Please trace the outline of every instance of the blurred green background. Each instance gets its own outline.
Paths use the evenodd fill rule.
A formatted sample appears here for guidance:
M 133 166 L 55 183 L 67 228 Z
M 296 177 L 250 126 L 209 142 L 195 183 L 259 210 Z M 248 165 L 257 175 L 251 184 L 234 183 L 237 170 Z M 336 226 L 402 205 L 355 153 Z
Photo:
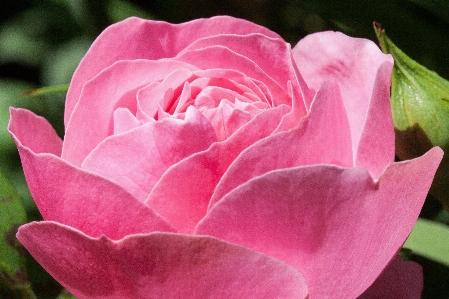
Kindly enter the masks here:
M 62 118 L 65 94 L 61 93 L 35 97 L 24 97 L 19 94 L 34 88 L 69 83 L 73 71 L 93 40 L 106 26 L 132 15 L 177 23 L 197 18 L 223 14 L 244 18 L 272 29 L 293 45 L 302 37 L 309 33 L 326 30 L 338 30 L 355 37 L 364 37 L 376 41 L 372 25 L 373 21 L 380 22 L 391 39 L 405 52 L 414 59 L 444 77 L 449 79 L 449 0 L 402 0 L 382 1 L 378 0 L 364 1 L 348 0 L 344 1 L 296 0 L 285 1 L 273 0 L 224 0 L 220 1 L 200 0 L 183 1 L 179 0 L 129 1 L 120 0 L 96 1 L 72 0 L 3 0 L 0 12 L 0 169 L 10 180 L 23 200 L 29 220 L 41 219 L 27 190 L 16 149 L 6 129 L 9 118 L 8 106 L 25 107 L 47 118 L 62 136 L 63 132 Z M 449 298 L 449 267 L 414 254 L 410 257 L 424 266 L 425 288 L 422 298 Z M 27 266 L 30 279 L 38 298 L 55 298 L 62 289 L 30 257 Z M 429 196 L 421 216 L 448 225 L 449 217 L 436 200 Z M 0 281 L 0 298 L 15 298 L 16 294 L 8 290 Z

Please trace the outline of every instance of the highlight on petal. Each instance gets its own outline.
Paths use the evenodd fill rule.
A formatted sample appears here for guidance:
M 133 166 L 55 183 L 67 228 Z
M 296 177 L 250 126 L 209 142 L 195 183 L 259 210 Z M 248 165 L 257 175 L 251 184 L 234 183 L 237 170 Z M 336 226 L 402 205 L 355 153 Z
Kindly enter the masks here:
M 130 130 L 140 126 L 144 124 L 143 120 L 138 120 L 135 115 L 130 112 L 129 109 L 125 108 L 118 108 L 114 111 L 113 118 L 113 124 L 114 128 L 113 133 L 115 135 L 126 132 Z
M 19 228 L 17 238 L 46 270 L 78 299 L 90 299 L 94 298 L 111 299 L 134 298 L 178 298 L 201 299 L 207 298 L 222 299 L 234 298 L 263 299 L 283 298 L 288 299 L 299 299 L 307 297 L 307 286 L 301 273 L 287 264 L 254 251 L 206 236 L 191 236 L 162 233 L 132 235 L 118 241 L 113 241 L 103 236 L 97 239 L 91 238 L 72 228 L 55 222 L 33 222 Z
M 222 34 L 246 34 L 259 33 L 272 38 L 280 38 L 280 36 L 264 27 L 260 26 L 248 21 L 227 16 L 217 16 L 206 19 L 201 19 L 179 24 L 170 24 L 166 22 L 149 20 L 132 17 L 110 26 L 104 30 L 92 45 L 80 63 L 72 79 L 67 96 L 64 118 L 64 122 L 67 128 L 73 110 L 80 96 L 84 83 L 93 78 L 105 68 L 120 60 L 150 59 L 154 60 L 173 57 L 186 47 L 199 38 Z M 106 51 L 109 55 L 103 55 Z
M 270 136 L 254 144 L 243 151 L 230 166 L 220 181 L 215 190 L 209 205 L 209 209 L 231 190 L 251 179 L 272 170 L 312 164 L 334 164 L 346 167 L 352 167 L 351 136 L 347 116 L 339 93 L 338 86 L 331 82 L 325 82 L 317 93 L 308 116 L 302 119 L 300 124 L 296 128 Z
M 38 126 L 43 120 L 28 111 L 11 109 L 12 119 L 11 132 L 18 148 L 28 186 L 35 202 L 44 219 L 57 221 L 71 226 L 78 229 L 91 236 L 96 237 L 103 234 L 113 239 L 119 239 L 129 234 L 159 231 L 173 231 L 172 227 L 162 218 L 119 186 L 103 178 L 75 167 L 51 153 L 34 153 L 24 142 L 32 142 L 31 147 L 35 147 L 31 138 L 19 132 L 16 137 L 17 130 L 15 122 L 25 118 L 26 124 L 33 128 L 43 129 L 40 131 L 30 131 L 35 134 L 34 139 L 38 140 L 48 132 L 48 126 Z
M 350 37 L 338 32 L 332 32 L 328 31 L 308 35 L 304 38 L 292 49 L 293 57 L 301 74 L 308 86 L 316 91 L 325 80 L 332 80 L 336 82 L 340 88 L 345 107 L 347 111 L 352 134 L 352 144 L 353 151 L 355 154 L 359 143 L 369 106 L 377 71 L 382 64 L 386 61 L 393 63 L 392 57 L 382 53 L 375 43 L 367 39 L 355 38 Z
M 8 126 L 8 130 L 15 140 L 18 140 L 27 147 L 36 153 L 50 153 L 59 157 L 61 155 L 62 147 L 62 140 L 48 121 L 42 117 L 36 115 L 32 112 L 25 109 L 18 109 L 10 107 L 10 112 L 11 118 Z
M 344 168 L 322 165 L 275 170 L 241 185 L 229 193 L 213 207 L 197 226 L 195 233 L 209 235 L 256 250 L 284 261 L 295 267 L 304 275 L 309 286 L 310 298 L 355 298 L 368 288 L 380 274 L 405 241 L 411 230 L 418 216 L 443 153 L 440 148 L 434 148 L 422 157 L 404 162 L 390 164 L 376 183 L 364 168 Z
M 400 298 L 415 299 L 420 299 L 423 288 L 423 269 L 418 263 L 411 261 L 405 261 L 397 255 L 376 280 L 358 299 L 376 299 L 380 298 L 387 299 L 396 299 Z
M 355 161 L 355 166 L 362 166 L 366 167 L 374 179 L 380 175 L 388 164 L 394 161 L 395 149 L 395 140 L 394 127 L 390 103 L 390 93 L 391 73 L 393 65 L 388 62 L 384 62 L 378 70 L 373 92 L 363 130 L 356 154 Z

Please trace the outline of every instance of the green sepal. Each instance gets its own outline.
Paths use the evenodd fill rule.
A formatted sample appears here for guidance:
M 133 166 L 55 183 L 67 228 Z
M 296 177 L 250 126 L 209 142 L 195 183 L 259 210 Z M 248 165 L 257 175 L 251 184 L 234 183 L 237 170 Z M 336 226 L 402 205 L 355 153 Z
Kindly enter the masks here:
M 388 37 L 378 23 L 374 23 L 374 28 L 382 51 L 392 55 L 394 59 L 394 66 L 392 74 L 391 101 L 392 112 L 395 129 L 396 143 L 396 155 L 402 160 L 411 159 L 422 155 L 435 145 L 441 147 L 446 153 L 441 163 L 432 186 L 430 192 L 443 203 L 444 207 L 449 211 L 449 82 L 434 72 L 429 70 L 409 57 L 396 46 Z

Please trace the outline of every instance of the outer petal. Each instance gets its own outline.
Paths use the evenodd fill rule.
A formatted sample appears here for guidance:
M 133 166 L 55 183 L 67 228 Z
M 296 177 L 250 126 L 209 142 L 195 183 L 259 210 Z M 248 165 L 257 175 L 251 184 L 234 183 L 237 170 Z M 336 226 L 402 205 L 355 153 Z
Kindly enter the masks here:
M 367 168 L 373 178 L 377 178 L 383 171 L 388 164 L 394 161 L 395 149 L 395 140 L 394 127 L 391 110 L 390 101 L 390 93 L 391 73 L 393 65 L 389 62 L 384 62 L 378 70 L 373 92 L 368 111 L 367 116 L 363 130 L 355 159 L 356 166 L 363 166 Z
M 35 115 L 29 111 L 24 109 L 17 109 L 11 107 L 10 112 L 11 118 L 8 127 L 9 132 L 18 138 L 22 143 L 27 145 L 30 149 L 36 153 L 50 153 L 59 157 L 61 155 L 62 147 L 62 141 L 59 137 L 54 129 L 46 119 Z M 39 139 L 35 137 L 39 135 Z
M 353 151 L 355 154 L 360 140 L 368 109 L 378 68 L 386 61 L 393 62 L 392 56 L 382 53 L 378 47 L 371 41 L 364 39 L 357 39 L 350 37 L 338 32 L 319 32 L 321 33 L 312 34 L 299 41 L 292 51 L 299 70 L 309 87 L 313 89 L 317 90 L 322 83 L 327 80 L 335 80 L 339 85 L 348 115 L 352 133 L 352 139 Z
M 136 113 L 136 108 L 137 102 L 136 95 L 139 88 L 152 82 L 164 79 L 169 73 L 180 68 L 195 69 L 193 66 L 175 61 L 164 60 L 156 61 L 134 60 L 136 61 L 121 61 L 104 70 L 96 77 L 85 84 L 70 121 L 66 126 L 66 133 L 64 139 L 62 158 L 79 167 L 87 155 L 104 139 L 113 133 L 113 127 L 112 123 L 114 110 L 120 107 L 128 108 L 132 113 Z
M 315 164 L 334 164 L 346 167 L 352 167 L 351 139 L 348 121 L 338 88 L 334 83 L 326 82 L 319 90 L 314 101 L 309 115 L 303 119 L 299 126 L 291 130 L 273 135 L 256 143 L 241 153 L 229 168 L 217 186 L 209 206 L 210 208 L 227 193 L 250 179 L 276 169 Z
M 144 202 L 155 184 L 169 167 L 187 157 L 200 151 L 206 150 L 216 139 L 215 131 L 204 116 L 195 107 L 189 107 L 184 120 L 173 119 L 167 118 L 157 122 L 151 122 L 123 134 L 111 136 L 103 141 L 84 161 L 82 167 L 99 175 L 115 182 L 129 192 L 140 201 Z
M 442 157 L 442 149 L 434 148 L 425 155 L 417 159 L 389 165 L 376 184 L 364 168 L 346 169 L 330 166 L 318 166 L 302 167 L 273 171 L 263 176 L 255 178 L 235 189 L 214 206 L 196 228 L 196 234 L 206 234 L 256 250 L 284 261 L 294 266 L 304 274 L 309 286 L 310 298 L 355 298 L 368 288 L 380 274 L 405 241 L 417 218 L 439 163 Z
M 261 113 L 223 142 L 214 143 L 207 151 L 200 152 L 170 167 L 153 189 L 146 203 L 155 211 L 166 219 L 179 231 L 185 233 L 191 233 L 199 220 L 205 216 L 210 198 L 217 183 L 226 170 L 239 153 L 253 143 L 271 134 L 277 126 L 283 115 L 289 111 L 287 106 L 280 106 Z
M 203 37 L 221 34 L 240 34 L 259 33 L 274 38 L 281 38 L 277 34 L 263 27 L 244 20 L 226 16 L 219 16 L 207 19 L 200 19 L 180 24 L 170 24 L 165 22 L 145 20 L 133 17 L 108 27 L 94 42 L 76 70 L 71 82 L 67 97 L 64 121 L 67 126 L 73 110 L 78 100 L 84 83 L 94 77 L 105 68 L 119 60 L 148 59 L 156 60 L 156 59 L 173 57 L 190 44 L 196 40 Z
M 409 261 L 403 261 L 401 257 L 397 256 L 393 260 L 376 280 L 358 299 L 376 299 L 380 298 L 387 299 L 396 299 L 400 298 L 413 299 L 420 299 L 423 288 L 423 272 L 422 268 L 418 263 Z
M 45 137 L 47 127 L 38 124 L 44 121 L 27 110 L 17 109 L 11 109 L 12 116 L 10 127 L 10 131 L 18 147 L 26 179 L 31 193 L 44 219 L 52 220 L 72 226 L 95 238 L 103 234 L 113 239 L 119 239 L 129 234 L 158 231 L 173 231 L 172 227 L 163 219 L 120 187 L 103 178 L 84 171 L 69 164 L 52 154 L 46 153 L 35 154 L 32 150 L 42 143 L 41 137 Z M 15 129 L 23 127 L 22 121 L 32 128 L 45 128 L 41 131 L 31 130 L 16 131 Z
M 69 227 L 53 222 L 34 223 L 21 226 L 17 235 L 19 240 L 48 272 L 75 296 L 80 299 L 100 298 L 105 299 L 118 299 L 129 298 L 142 299 L 159 298 L 176 299 L 180 298 L 199 299 L 212 298 L 217 299 L 240 298 L 245 299 L 274 298 L 299 299 L 307 297 L 307 288 L 303 276 L 291 266 L 256 252 L 209 237 L 204 237 L 167 234 L 134 235 L 115 242 L 103 237 L 93 239 Z

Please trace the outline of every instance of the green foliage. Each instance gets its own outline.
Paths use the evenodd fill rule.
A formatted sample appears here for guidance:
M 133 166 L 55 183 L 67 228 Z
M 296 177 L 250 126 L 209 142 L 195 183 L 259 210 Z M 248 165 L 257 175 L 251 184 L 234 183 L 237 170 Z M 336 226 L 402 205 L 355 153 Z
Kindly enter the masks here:
M 449 228 L 448 226 L 424 219 L 418 219 L 417 223 L 416 223 L 412 232 L 403 247 L 409 249 L 415 253 L 445 265 L 449 267 Z
M 28 281 L 26 272 L 25 263 L 26 250 L 22 246 L 15 237 L 18 227 L 22 224 L 26 222 L 26 215 L 25 210 L 19 197 L 4 175 L 0 171 L 0 280 L 4 283 L 4 287 L 21 294 L 22 298 L 36 298 Z

